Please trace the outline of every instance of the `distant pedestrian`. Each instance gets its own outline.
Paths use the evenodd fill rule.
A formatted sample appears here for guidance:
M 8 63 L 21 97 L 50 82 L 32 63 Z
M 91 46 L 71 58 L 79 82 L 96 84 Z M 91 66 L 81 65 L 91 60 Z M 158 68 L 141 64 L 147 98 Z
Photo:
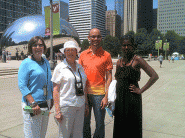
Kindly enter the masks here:
M 2 53 L 3 63 L 6 63 L 6 53 L 5 48 Z
M 171 58 L 172 59 L 172 63 L 174 63 L 175 58 L 174 54 Z
M 115 109 L 114 116 L 115 114 L 114 123 L 114 128 L 113 137 L 116 138 L 124 137 L 135 138 L 142 138 L 142 98 L 141 94 L 147 90 L 149 88 L 157 81 L 158 77 L 157 73 L 154 70 L 143 58 L 134 54 L 136 49 L 136 46 L 134 42 L 134 39 L 127 36 L 124 36 L 121 40 L 122 51 L 123 53 L 123 57 L 117 61 L 115 77 L 117 81 L 116 90 L 117 97 L 116 98 L 115 105 Z M 147 74 L 150 78 L 146 84 L 141 88 L 139 88 L 138 82 L 140 79 L 141 73 L 140 75 L 141 71 L 142 68 Z
M 86 75 L 81 65 L 79 64 L 75 61 L 77 54 L 78 53 L 80 49 L 75 42 L 71 41 L 69 41 L 64 44 L 64 48 L 61 49 L 62 53 L 64 53 L 66 58 L 59 64 L 58 64 L 54 70 L 52 78 L 54 88 L 53 89 L 53 93 L 55 108 L 55 118 L 59 126 L 59 138 L 82 138 L 83 136 L 83 127 L 85 108 L 85 104 L 86 106 L 86 111 L 88 111 L 86 92 Z M 85 103 L 86 100 L 86 105 Z
M 30 106 L 34 112 L 29 114 L 24 111 L 25 110 L 22 111 L 23 115 L 24 129 L 24 137 L 29 138 L 45 138 L 46 133 L 47 129 L 49 116 L 43 115 L 41 114 L 41 110 L 46 110 L 49 112 L 53 105 L 52 94 L 53 89 L 52 87 L 51 76 L 51 72 L 49 62 L 45 59 L 41 57 L 42 55 L 46 50 L 46 46 L 42 37 L 36 36 L 32 38 L 31 39 L 28 44 L 28 51 L 30 55 L 31 53 L 31 57 L 24 60 L 22 62 L 19 68 L 18 75 L 18 85 L 20 90 L 22 94 L 22 110 L 23 108 L 24 110 L 25 106 Z
M 158 58 L 158 59 L 160 63 L 160 69 L 162 66 L 163 59 L 162 52 L 159 57 Z
M 24 58 L 24 54 L 22 50 L 21 52 L 21 60 L 25 59 Z
M 169 63 L 170 63 L 171 58 L 170 54 L 168 57 Z
M 88 38 L 90 42 L 90 48 L 82 52 L 79 59 L 79 63 L 84 67 L 85 72 L 87 76 L 87 93 L 89 110 L 89 114 L 84 120 L 84 125 L 83 138 L 91 138 L 91 123 L 90 125 L 91 119 L 91 114 L 92 108 L 93 108 L 96 124 L 95 132 L 93 137 L 96 138 L 104 138 L 105 136 L 105 125 L 104 121 L 105 117 L 105 108 L 108 104 L 108 89 L 110 84 L 112 80 L 112 72 L 113 66 L 111 57 L 110 53 L 109 53 L 102 48 L 100 44 L 102 40 L 102 37 L 99 29 L 95 28 L 93 28 L 90 32 Z
M 20 61 L 19 60 L 19 54 L 17 49 L 16 54 L 16 60 Z

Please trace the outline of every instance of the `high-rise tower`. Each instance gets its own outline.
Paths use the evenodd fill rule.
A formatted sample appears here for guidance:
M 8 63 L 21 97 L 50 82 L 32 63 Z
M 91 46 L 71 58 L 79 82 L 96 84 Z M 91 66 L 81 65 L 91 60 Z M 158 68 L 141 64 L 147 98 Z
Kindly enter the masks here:
M 124 0 L 115 0 L 115 9 L 117 12 L 117 13 L 121 18 L 121 23 L 120 21 L 121 25 L 120 23 L 121 29 L 121 35 L 123 35 L 124 31 Z
M 178 34 L 181 36 L 185 36 L 185 1 L 183 0 L 158 0 L 157 23 L 157 29 L 161 31 L 161 33 L 165 33 L 169 30 L 173 30 Z
M 143 28 L 145 28 L 148 32 L 149 34 L 152 30 L 153 16 L 153 0 L 124 0 L 124 34 L 125 34 L 130 31 L 134 31 L 136 33 L 138 29 Z
M 42 0 L 0 0 L 0 32 L 5 30 L 8 26 L 11 23 L 17 19 L 27 15 L 42 14 Z
M 81 41 L 83 41 L 85 38 L 86 40 L 89 33 L 89 31 L 93 28 L 98 28 L 101 32 L 103 39 L 105 36 L 105 18 L 106 4 L 105 0 L 82 0 L 84 1 L 78 0 L 69 0 L 69 21 L 74 27 L 78 33 Z

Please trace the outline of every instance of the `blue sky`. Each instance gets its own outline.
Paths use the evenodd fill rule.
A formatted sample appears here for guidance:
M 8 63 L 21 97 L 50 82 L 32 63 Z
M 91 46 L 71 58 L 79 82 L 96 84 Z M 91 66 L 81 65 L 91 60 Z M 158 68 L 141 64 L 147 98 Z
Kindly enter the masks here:
M 107 10 L 114 10 L 114 0 L 106 0 L 107 6 Z M 44 8 L 43 7 L 45 6 L 49 6 L 50 2 L 49 4 L 50 0 L 42 0 L 42 13 L 44 12 Z M 158 6 L 158 0 L 153 0 L 153 8 L 157 8 Z M 69 3 L 69 0 L 61 0 L 68 3 Z M 55 1 L 59 1 L 57 0 L 52 0 Z

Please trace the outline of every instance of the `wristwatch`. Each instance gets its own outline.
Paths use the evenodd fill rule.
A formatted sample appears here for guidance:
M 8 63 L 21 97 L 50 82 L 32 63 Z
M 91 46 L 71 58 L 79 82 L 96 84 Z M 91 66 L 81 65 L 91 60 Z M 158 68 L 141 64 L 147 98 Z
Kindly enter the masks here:
M 32 108 L 36 107 L 37 105 L 37 103 L 35 101 L 31 103 L 30 106 Z

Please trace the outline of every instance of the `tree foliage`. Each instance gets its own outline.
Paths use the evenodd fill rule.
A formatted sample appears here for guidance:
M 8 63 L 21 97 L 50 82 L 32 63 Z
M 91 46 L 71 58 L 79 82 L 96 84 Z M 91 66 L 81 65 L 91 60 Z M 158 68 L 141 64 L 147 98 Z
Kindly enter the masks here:
M 90 45 L 88 39 L 87 39 L 83 40 L 83 41 L 81 45 L 81 51 L 83 51 L 87 49 L 88 49 L 88 48 Z
M 140 29 L 138 29 L 137 33 L 134 33 L 134 31 L 130 31 L 125 35 L 128 36 L 133 37 L 137 46 L 137 51 L 139 51 L 138 54 L 145 55 L 147 55 L 151 53 L 157 53 L 157 50 L 155 50 L 155 44 L 156 40 L 163 40 L 163 44 L 167 40 L 168 43 L 169 41 L 170 51 L 167 53 L 171 54 L 174 52 L 178 52 L 181 54 L 185 54 L 185 37 L 180 36 L 173 31 L 167 31 L 167 33 L 163 35 L 159 30 L 155 29 L 154 28 L 150 34 L 148 34 L 146 29 L 142 28 Z M 120 41 L 117 37 L 113 37 L 109 35 L 107 35 L 102 41 L 100 45 L 102 46 L 104 50 L 108 51 L 111 55 L 113 57 L 115 57 L 119 54 L 121 54 L 121 46 Z M 82 51 L 88 48 L 89 47 L 89 43 L 87 39 L 83 41 L 81 45 Z M 159 52 L 163 52 L 162 50 Z

